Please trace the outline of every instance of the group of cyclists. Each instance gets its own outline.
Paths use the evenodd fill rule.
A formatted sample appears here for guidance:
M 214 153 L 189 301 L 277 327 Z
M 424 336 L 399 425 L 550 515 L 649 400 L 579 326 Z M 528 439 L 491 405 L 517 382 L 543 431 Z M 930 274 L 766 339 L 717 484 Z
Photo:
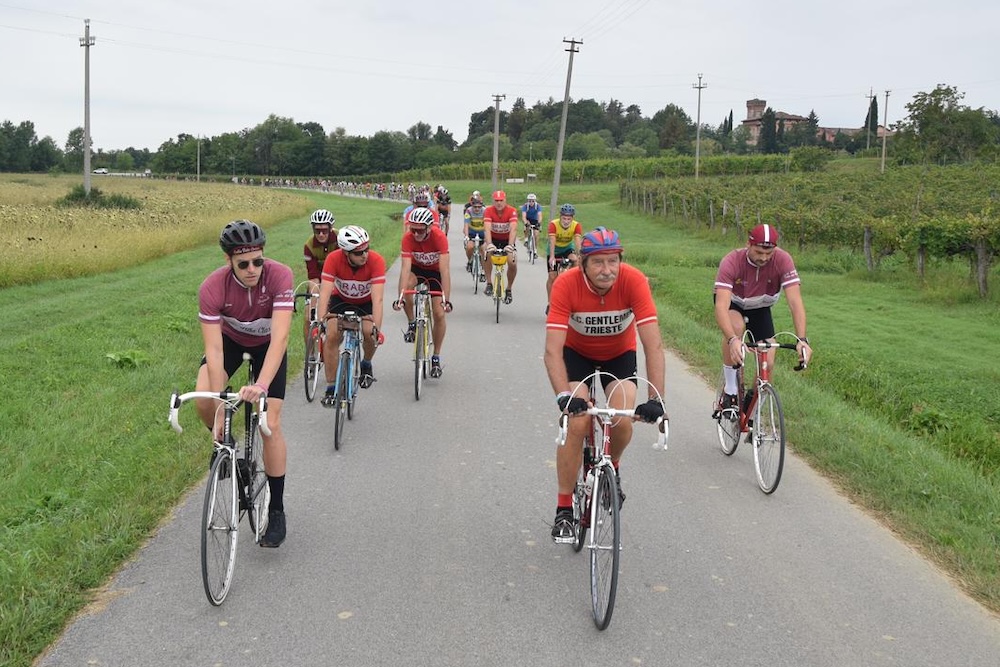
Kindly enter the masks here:
M 637 376 L 637 343 L 642 343 L 649 393 L 635 409 L 635 419 L 651 423 L 665 416 L 665 363 L 655 303 L 647 276 L 624 261 L 624 245 L 618 232 L 599 226 L 585 232 L 572 205 L 564 204 L 547 226 L 548 302 L 546 306 L 544 364 L 560 413 L 578 417 L 587 410 L 593 388 L 580 385 L 598 368 L 619 379 Z M 267 394 L 270 435 L 264 436 L 264 457 L 271 493 L 268 528 L 260 545 L 277 548 L 287 535 L 283 503 L 286 446 L 280 422 L 287 375 L 287 346 L 294 303 L 293 272 L 288 266 L 264 257 L 266 234 L 257 224 L 243 219 L 226 224 L 219 238 L 226 263 L 208 276 L 199 289 L 199 314 L 205 349 L 195 389 L 221 392 L 242 363 L 243 352 L 250 353 L 254 384 L 239 388 L 240 397 L 251 402 Z M 736 400 L 736 365 L 742 362 L 744 330 L 749 329 L 758 341 L 775 336 L 771 308 L 784 290 L 791 311 L 799 355 L 806 362 L 811 356 L 799 278 L 791 256 L 778 246 L 779 230 L 765 223 L 751 229 L 745 245 L 722 258 L 713 289 L 715 315 L 722 337 L 722 358 L 726 386 L 723 402 Z M 322 322 L 348 308 L 365 314 L 361 388 L 374 383 L 373 355 L 385 338 L 381 331 L 387 266 L 383 257 L 371 249 L 368 231 L 354 224 L 337 228 L 332 212 L 320 208 L 309 217 L 313 233 L 304 246 L 304 259 Z M 391 308 L 405 312 L 409 324 L 403 340 L 413 342 L 413 302 L 403 294 L 421 280 L 441 294 L 432 298 L 434 316 L 431 376 L 442 376 L 441 354 L 446 330 L 446 314 L 452 310 L 449 244 L 442 222 L 451 213 L 449 192 L 440 185 L 432 194 L 427 188 L 415 192 L 403 216 L 398 291 Z M 475 238 L 481 239 L 480 252 L 501 251 L 509 254 L 506 303 L 512 303 L 512 287 L 517 274 L 516 243 L 519 233 L 539 234 L 544 211 L 533 193 L 520 208 L 508 204 L 504 190 L 496 190 L 488 207 L 479 191 L 473 192 L 464 208 L 462 233 L 469 272 Z M 575 534 L 572 501 L 588 420 L 570 419 L 566 444 L 556 450 L 557 500 L 551 535 L 555 542 L 570 542 Z M 627 379 L 602 381 L 611 408 L 630 409 L 638 401 L 636 382 Z M 619 419 L 612 430 L 611 453 L 616 473 L 632 434 L 632 421 Z M 324 358 L 336 358 L 342 337 L 335 326 L 326 331 Z M 209 429 L 217 428 L 212 401 L 201 401 L 198 414 Z M 328 388 L 322 404 L 331 406 L 335 368 L 326 367 Z

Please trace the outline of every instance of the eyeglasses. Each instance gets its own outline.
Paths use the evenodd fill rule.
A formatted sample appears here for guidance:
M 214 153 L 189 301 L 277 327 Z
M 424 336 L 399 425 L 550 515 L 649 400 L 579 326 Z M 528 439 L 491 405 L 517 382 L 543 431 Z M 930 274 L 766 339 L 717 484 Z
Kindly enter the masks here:
M 265 261 L 263 257 L 258 257 L 251 260 L 244 260 L 236 262 L 236 266 L 241 270 L 247 270 L 252 263 L 254 267 L 262 267 Z
M 330 234 L 331 230 L 329 229 L 324 229 L 314 228 L 314 233 L 318 235 L 321 234 Z
M 369 250 L 369 249 L 365 248 L 367 249 L 359 250 L 349 251 L 349 254 L 355 256 L 362 256 L 368 254 Z

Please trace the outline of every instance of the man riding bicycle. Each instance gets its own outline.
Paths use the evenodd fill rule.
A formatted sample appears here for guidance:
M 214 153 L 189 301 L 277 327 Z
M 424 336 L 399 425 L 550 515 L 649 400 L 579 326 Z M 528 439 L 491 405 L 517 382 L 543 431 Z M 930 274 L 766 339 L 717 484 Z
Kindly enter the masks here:
M 324 346 L 324 359 L 337 360 L 343 336 L 338 326 L 325 327 L 331 316 L 352 310 L 363 316 L 362 327 L 363 358 L 361 364 L 359 384 L 360 388 L 369 388 L 375 380 L 372 361 L 377 346 L 383 339 L 381 332 L 386 269 L 384 258 L 369 248 L 370 240 L 367 230 L 350 224 L 339 231 L 337 241 L 339 249 L 329 255 L 324 263 L 318 310 L 323 320 L 326 331 Z M 324 367 L 328 387 L 322 400 L 323 407 L 336 406 L 335 377 L 337 369 L 335 364 L 327 363 Z
M 560 209 L 560 219 L 550 221 L 547 228 L 548 244 L 548 275 L 546 288 L 548 297 L 551 293 L 552 287 L 559 272 L 561 260 L 569 259 L 574 266 L 578 258 L 575 251 L 581 244 L 583 233 L 582 225 L 575 218 L 575 207 L 570 204 L 564 204 Z M 550 306 L 546 305 L 546 315 Z
M 790 254 L 777 246 L 779 235 L 776 228 L 768 224 L 759 224 L 750 231 L 746 247 L 734 250 L 722 258 L 714 285 L 714 301 L 715 317 L 723 336 L 722 345 L 723 371 L 725 383 L 722 410 L 736 409 L 738 387 L 737 369 L 733 367 L 743 364 L 743 333 L 748 328 L 756 340 L 774 341 L 775 331 L 771 308 L 778 300 L 781 290 L 785 292 L 792 318 L 794 331 L 799 340 L 796 346 L 800 359 L 808 363 L 812 353 L 806 333 L 806 313 L 801 294 L 800 279 Z M 767 351 L 767 361 L 773 365 L 775 350 Z
M 440 227 L 440 218 L 438 212 L 431 207 L 431 198 L 429 193 L 425 190 L 420 190 L 413 196 L 411 205 L 404 209 L 402 218 L 404 225 L 404 236 L 408 225 L 408 216 L 410 212 L 417 208 L 424 208 L 432 213 L 433 223 L 436 227 Z
M 543 207 L 537 201 L 537 196 L 534 194 L 527 194 L 526 203 L 520 207 L 520 211 L 522 218 L 525 242 L 527 240 L 528 234 L 532 234 L 536 257 L 537 259 L 538 237 L 541 223 L 542 211 Z
M 439 185 L 435 193 L 435 197 L 441 228 L 447 235 L 450 219 L 450 211 L 452 200 L 448 191 L 443 185 Z
M 243 401 L 254 402 L 267 394 L 269 435 L 263 435 L 264 459 L 271 494 L 267 531 L 259 543 L 265 547 L 278 547 L 286 537 L 286 526 L 283 501 L 286 464 L 286 443 L 281 426 L 281 412 L 284 400 L 287 371 L 287 345 L 294 307 L 294 280 L 292 271 L 288 266 L 262 256 L 267 236 L 259 226 L 249 220 L 236 220 L 226 225 L 221 233 L 219 243 L 225 254 L 226 264 L 209 275 L 199 287 L 199 315 L 205 351 L 197 377 L 196 391 L 222 392 L 243 362 L 243 354 L 248 352 L 256 379 L 254 384 L 241 387 L 238 393 Z M 198 399 L 196 408 L 203 423 L 219 437 L 216 402 L 210 399 Z
M 517 232 L 518 218 L 517 209 L 506 204 L 506 195 L 504 191 L 498 190 L 493 193 L 494 205 L 485 209 L 484 218 L 486 251 L 502 250 L 508 255 L 507 268 L 507 286 L 503 301 L 509 305 L 512 301 L 512 287 L 517 273 L 515 237 Z M 498 267 L 493 267 L 492 263 L 487 263 L 487 278 L 484 294 L 489 297 L 493 295 L 492 274 L 493 270 L 502 270 Z
M 392 303 L 393 310 L 404 310 L 409 324 L 403 340 L 413 343 L 416 329 L 412 295 L 403 295 L 404 290 L 414 289 L 418 279 L 427 283 L 432 291 L 441 291 L 443 296 L 432 296 L 433 324 L 431 335 L 433 346 L 430 377 L 441 378 L 442 368 L 440 356 L 446 331 L 445 313 L 453 310 L 449 298 L 451 286 L 450 277 L 448 241 L 444 233 L 436 227 L 430 210 L 423 208 L 414 208 L 406 217 L 409 233 L 404 234 L 401 243 L 401 263 L 398 293 L 403 296 Z
M 645 357 L 646 377 L 651 386 L 647 400 L 635 408 L 635 419 L 651 423 L 664 416 L 664 408 L 658 397 L 664 394 L 665 364 L 655 305 L 647 278 L 637 269 L 622 262 L 622 246 L 618 232 L 599 227 L 583 236 L 580 250 L 582 257 L 580 266 L 567 270 L 556 279 L 551 295 L 550 310 L 547 318 L 544 361 L 560 412 L 571 416 L 584 414 L 591 402 L 590 387 L 580 386 L 585 378 L 598 369 L 614 375 L 618 380 L 602 377 L 602 385 L 610 408 L 631 410 L 636 402 L 637 384 L 629 378 L 637 375 L 636 336 L 641 341 Z M 583 442 L 591 420 L 570 418 L 564 446 L 556 448 L 556 463 L 558 482 L 557 509 L 551 534 L 556 543 L 574 540 L 575 521 L 572 508 L 572 496 L 582 461 Z M 612 426 L 610 448 L 612 461 L 617 476 L 620 459 L 632 436 L 632 420 L 620 419 Z
M 327 256 L 336 249 L 337 230 L 334 226 L 335 222 L 333 214 L 325 209 L 318 209 L 311 214 L 310 221 L 313 234 L 306 242 L 304 246 L 304 256 L 310 293 L 316 293 L 319 289 L 323 265 Z M 308 342 L 310 318 L 306 316 L 303 320 L 304 330 L 304 339 Z
M 466 240 L 465 247 L 467 262 L 466 268 L 467 272 L 472 272 L 472 254 L 475 247 L 474 241 L 477 237 L 481 242 L 479 247 L 480 267 L 485 266 L 485 242 L 485 227 L 484 223 L 485 207 L 481 196 L 474 195 L 464 214 L 463 236 Z

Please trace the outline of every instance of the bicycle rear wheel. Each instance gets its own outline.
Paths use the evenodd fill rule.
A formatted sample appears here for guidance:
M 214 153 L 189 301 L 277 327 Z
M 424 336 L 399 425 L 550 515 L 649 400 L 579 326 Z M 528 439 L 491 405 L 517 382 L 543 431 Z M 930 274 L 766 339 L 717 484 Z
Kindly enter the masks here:
M 211 467 L 204 501 L 202 518 L 201 563 L 204 589 L 209 602 L 216 606 L 221 605 L 229 592 L 234 574 L 237 543 L 238 516 L 236 474 L 231 449 L 221 449 L 218 453 Z
M 784 429 L 783 412 L 777 392 L 771 384 L 764 384 L 759 390 L 757 409 L 751 437 L 755 470 L 759 487 L 766 494 L 771 494 L 776 490 L 781 478 L 786 445 Z
M 245 459 L 249 461 L 247 486 L 251 509 L 250 514 L 251 527 L 254 532 L 254 540 L 256 544 L 262 538 L 267 528 L 267 521 L 270 496 L 270 489 L 265 469 L 263 454 L 263 443 L 258 424 L 258 418 L 255 413 L 251 419 L 251 438 Z
M 339 450 L 343 439 L 343 433 L 344 425 L 347 420 L 347 412 L 348 390 L 350 380 L 351 366 L 351 354 L 347 350 L 341 353 L 338 368 L 335 414 L 335 419 L 334 442 L 335 450 Z
M 721 389 L 716 399 L 715 408 L 716 408 L 714 417 L 717 423 L 717 428 L 718 436 L 722 452 L 727 456 L 734 454 L 738 446 L 741 436 L 739 413 L 735 410 L 720 410 L 721 403 L 723 394 Z
M 303 377 L 305 386 L 305 393 L 307 401 L 311 402 L 314 400 L 319 379 L 320 371 L 320 348 L 321 342 L 318 329 L 314 328 L 310 328 L 310 332 L 306 342 L 305 356 Z
M 414 385 L 415 397 L 419 402 L 421 394 L 423 380 L 426 373 L 425 369 L 426 339 L 426 326 L 424 322 L 418 321 L 416 326 L 415 337 L 414 370 Z
M 614 607 L 618 583 L 620 548 L 620 520 L 619 493 L 615 476 L 609 465 L 595 467 L 594 487 L 591 504 L 590 573 L 593 616 L 596 627 L 600 630 L 606 629 L 610 622 Z

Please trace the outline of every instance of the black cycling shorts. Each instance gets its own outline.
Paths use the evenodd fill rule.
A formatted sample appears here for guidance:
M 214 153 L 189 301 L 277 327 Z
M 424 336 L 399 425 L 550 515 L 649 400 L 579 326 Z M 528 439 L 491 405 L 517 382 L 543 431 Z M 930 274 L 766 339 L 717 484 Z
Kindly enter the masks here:
M 745 310 L 735 304 L 731 301 L 729 309 L 737 312 L 742 315 L 747 330 L 749 330 L 753 336 L 754 340 L 765 340 L 775 337 L 775 329 L 771 309 L 770 307 Z M 713 303 L 715 298 L 713 294 Z
M 232 378 L 242 365 L 244 351 L 250 355 L 251 376 L 256 377 L 262 366 L 268 350 L 269 344 L 252 347 L 246 347 L 237 343 L 223 333 L 224 368 L 228 379 Z M 285 399 L 285 389 L 287 377 L 287 352 L 283 356 L 281 364 L 267 391 L 267 397 L 281 400 Z M 205 365 L 207 361 L 204 355 L 201 360 L 201 365 Z
M 600 370 L 611 374 L 620 379 L 632 377 L 637 375 L 637 354 L 635 350 L 631 350 L 611 359 L 603 361 L 596 361 L 585 357 L 570 347 L 563 347 L 563 358 L 567 371 L 569 382 L 581 382 L 595 371 Z M 601 381 L 606 393 L 609 382 L 613 381 L 611 377 L 602 374 Z M 593 396 L 593 384 L 588 382 L 588 388 Z

